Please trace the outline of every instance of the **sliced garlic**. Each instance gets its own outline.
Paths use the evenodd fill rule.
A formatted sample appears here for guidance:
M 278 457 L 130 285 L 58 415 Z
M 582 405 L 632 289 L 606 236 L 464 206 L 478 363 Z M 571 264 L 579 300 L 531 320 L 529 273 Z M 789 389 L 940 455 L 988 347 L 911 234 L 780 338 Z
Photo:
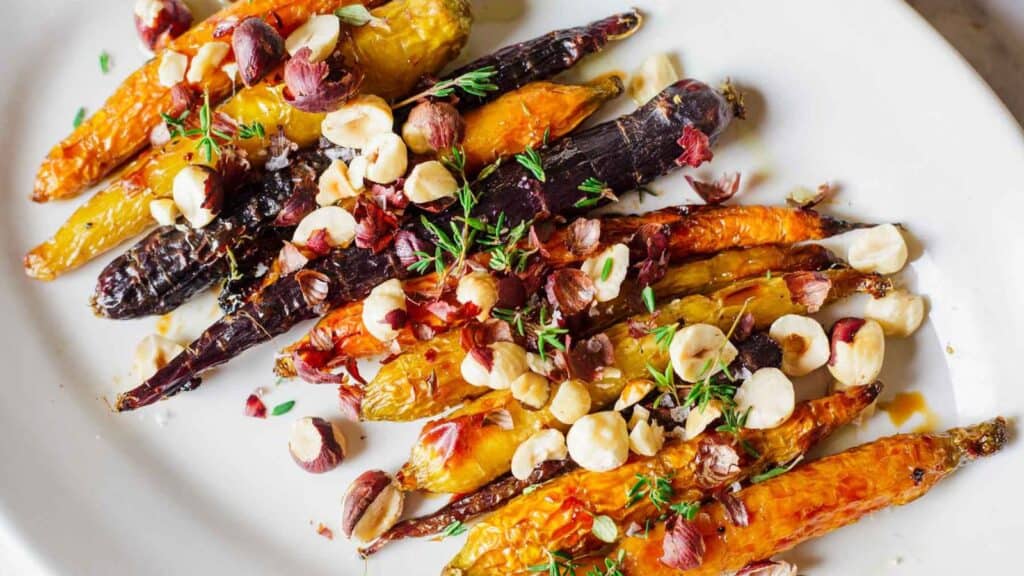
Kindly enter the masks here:
M 522 481 L 527 480 L 537 465 L 550 460 L 564 460 L 568 455 L 565 437 L 559 430 L 551 429 L 546 429 L 536 432 L 518 446 L 512 458 L 511 465 L 511 472 L 515 478 Z
M 737 405 L 736 409 L 740 414 L 747 413 L 745 427 L 753 429 L 767 429 L 776 427 L 790 417 L 795 405 L 795 394 L 792 382 L 780 369 L 768 367 L 759 369 L 739 386 L 734 397 Z
M 307 215 L 300 221 L 293 234 L 293 243 L 303 246 L 307 245 L 312 236 L 320 230 L 326 231 L 327 244 L 332 247 L 344 247 L 349 245 L 355 237 L 356 227 L 356 221 L 350 212 L 338 206 L 326 206 L 317 209 Z
M 550 394 L 550 385 L 547 378 L 533 372 L 526 372 L 513 381 L 511 385 L 511 392 L 514 398 L 523 404 L 531 408 L 538 409 L 544 406 L 548 399 Z
M 591 396 L 585 384 L 579 380 L 568 380 L 561 383 L 556 391 L 549 407 L 551 414 L 559 421 L 565 424 L 572 424 L 588 413 L 591 407 Z
M 327 14 L 313 16 L 289 35 L 285 41 L 285 48 L 292 57 L 302 48 L 307 47 L 311 50 L 310 61 L 317 62 L 325 59 L 335 50 L 340 34 L 340 20 L 334 14 Z
M 375 136 L 367 142 L 363 154 L 367 162 L 365 177 L 371 181 L 383 184 L 390 183 L 405 175 L 408 164 L 408 154 L 406 146 L 401 137 L 393 133 L 383 133 Z
M 159 334 L 150 334 L 141 340 L 136 346 L 133 357 L 132 370 L 132 375 L 137 382 L 144 382 L 154 375 L 158 370 L 162 368 L 173 358 L 185 350 L 181 345 Z
M 401 284 L 397 279 L 390 279 L 375 287 L 364 300 L 362 312 L 362 321 L 367 331 L 379 341 L 388 342 L 394 339 L 399 332 L 388 319 L 388 315 L 397 310 L 405 311 L 407 307 L 405 294 Z
M 335 159 L 321 175 L 318 181 L 318 193 L 316 197 L 317 204 L 321 206 L 327 206 L 335 204 L 341 199 L 357 197 L 361 190 L 354 186 L 349 177 L 348 166 L 341 159 Z
M 689 440 L 694 438 L 701 434 L 710 424 L 722 416 L 721 406 L 718 402 L 713 400 L 703 407 L 696 406 L 691 409 L 687 416 L 684 427 L 684 439 Z
M 415 165 L 404 183 L 403 190 L 406 197 L 413 203 L 420 204 L 429 202 L 444 198 L 454 197 L 459 187 L 458 183 L 452 174 L 440 161 L 431 160 Z
M 158 70 L 158 78 L 160 85 L 169 88 L 176 85 L 185 79 L 186 72 L 188 68 L 189 61 L 186 55 L 170 50 L 165 50 L 162 55 L 160 64 Z
M 150 213 L 154 220 L 161 226 L 166 226 L 175 224 L 180 213 L 176 205 L 172 199 L 168 198 L 161 198 L 150 201 L 149 205 Z
M 904 238 L 897 227 L 891 224 L 884 224 L 856 231 L 847 255 L 849 263 L 853 268 L 861 272 L 872 272 L 882 274 L 891 274 L 897 272 L 903 268 L 908 258 L 908 249 Z
M 645 60 L 631 78 L 629 89 L 630 96 L 636 103 L 642 105 L 650 100 L 666 87 L 680 80 L 680 76 L 668 55 L 663 53 L 659 53 L 651 56 Z
M 203 81 L 209 73 L 216 69 L 230 52 L 230 47 L 227 43 L 214 41 L 203 44 L 196 53 L 186 74 L 186 79 L 189 83 L 197 84 Z
M 718 327 L 708 324 L 692 324 L 679 329 L 674 335 L 669 347 L 669 354 L 673 368 L 677 375 L 686 382 L 696 382 L 720 371 L 723 366 L 727 366 L 738 356 L 738 351 Z
M 596 255 L 586 258 L 580 269 L 593 280 L 595 287 L 595 299 L 599 302 L 607 302 L 618 297 L 621 285 L 627 274 L 629 267 L 629 248 L 624 244 L 620 243 L 610 246 Z
M 885 336 L 906 337 L 914 333 L 923 321 L 925 314 L 925 305 L 922 297 L 903 290 L 895 290 L 881 298 L 873 299 L 868 302 L 865 309 L 865 317 L 876 321 L 882 326 Z
M 785 374 L 796 377 L 803 376 L 825 365 L 828 361 L 830 354 L 829 339 L 820 323 L 813 318 L 792 314 L 788 314 L 777 319 L 769 328 L 769 335 L 781 347 L 783 356 L 781 369 Z
M 629 453 L 629 435 L 625 421 L 619 413 L 614 411 L 606 411 L 583 416 L 572 425 L 566 437 L 568 452 L 572 459 L 584 469 L 597 472 L 609 471 L 619 467 L 627 460 Z
M 345 102 L 339 109 L 327 114 L 320 125 L 323 136 L 336 145 L 356 149 L 363 149 L 375 135 L 391 133 L 393 126 L 393 116 L 391 108 L 386 101 L 376 95 L 360 95 Z M 350 164 L 350 170 L 355 169 Z
M 497 280 L 489 273 L 482 271 L 477 271 L 463 276 L 459 281 L 456 291 L 456 300 L 462 304 L 473 303 L 480 311 L 476 318 L 481 321 L 486 320 L 498 299 Z
M 875 381 L 880 373 L 884 361 L 885 345 L 884 333 L 880 324 L 874 320 L 863 320 L 855 318 L 845 318 L 838 321 L 833 328 L 831 338 L 832 353 L 828 365 L 829 371 L 836 380 L 847 386 L 865 385 Z
M 653 390 L 655 385 L 654 382 L 646 379 L 635 379 L 627 382 L 615 403 L 613 409 L 617 411 L 621 411 L 639 402 Z
M 646 419 L 637 423 L 629 434 L 630 448 L 633 452 L 643 456 L 653 456 L 659 452 L 663 446 L 665 441 L 664 429 L 657 423 L 651 424 Z

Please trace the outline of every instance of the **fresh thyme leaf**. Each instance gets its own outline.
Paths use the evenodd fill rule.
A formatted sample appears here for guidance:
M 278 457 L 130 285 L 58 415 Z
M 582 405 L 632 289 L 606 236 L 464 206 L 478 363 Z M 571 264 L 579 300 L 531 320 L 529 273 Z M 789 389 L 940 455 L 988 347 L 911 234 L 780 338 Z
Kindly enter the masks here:
M 693 521 L 700 508 L 700 503 L 691 501 L 687 502 L 681 502 L 671 505 L 670 509 L 687 520 Z
M 161 112 L 160 115 L 167 127 L 172 137 L 182 137 L 186 136 L 186 130 L 184 124 L 190 112 L 189 110 L 185 110 L 176 118 L 166 113 Z
M 533 565 L 526 568 L 530 572 L 547 572 L 549 576 L 575 576 L 575 570 L 577 566 L 571 555 L 561 551 L 554 551 L 544 550 L 548 558 L 548 563 Z
M 353 4 L 337 9 L 334 14 L 344 23 L 353 26 L 360 27 L 370 23 L 383 23 L 381 19 L 373 16 L 365 6 L 361 4 Z
M 762 482 L 781 475 L 787 472 L 797 465 L 801 461 L 803 457 L 798 457 L 788 464 L 783 466 L 778 466 L 759 474 L 752 476 L 750 480 L 754 484 Z
M 455 520 L 446 526 L 440 534 L 440 538 L 444 538 L 458 536 L 466 532 L 469 529 L 461 521 Z
M 591 531 L 598 540 L 607 543 L 614 543 L 618 537 L 618 528 L 614 521 L 608 516 L 604 515 L 600 515 L 593 518 Z
M 495 66 L 486 66 L 463 74 L 453 79 L 441 81 L 433 86 L 394 105 L 393 108 L 400 108 L 427 97 L 434 97 L 443 98 L 452 95 L 457 87 L 465 93 L 479 97 L 484 97 L 489 92 L 497 91 L 499 87 L 491 81 L 497 72 Z
M 295 404 L 295 400 L 290 400 L 285 402 L 284 402 L 277 405 L 273 408 L 271 413 L 273 416 L 277 416 L 285 414 L 292 410 Z
M 625 550 L 620 549 L 615 558 L 605 558 L 604 563 L 605 569 L 602 573 L 598 567 L 593 568 L 587 572 L 586 576 L 625 576 L 621 569 L 625 554 Z
M 102 73 L 105 74 L 109 73 L 111 68 L 111 58 L 109 53 L 105 51 L 102 51 L 99 56 L 99 65 Z
M 532 493 L 536 491 L 539 487 L 541 485 L 537 484 L 531 484 L 523 489 L 522 492 L 523 495 L 527 495 Z
M 668 505 L 674 495 L 674 490 L 671 484 L 671 476 L 648 476 L 640 474 L 635 474 L 636 481 L 627 491 L 627 500 L 626 507 L 631 506 L 644 498 L 648 498 L 655 508 L 661 511 Z
M 542 182 L 546 182 L 546 175 L 543 168 L 541 159 L 538 153 L 534 150 L 532 146 L 527 146 L 524 152 L 515 155 L 516 161 L 526 169 L 538 180 Z
M 85 107 L 79 107 L 74 117 L 73 122 L 73 127 L 76 128 L 80 126 L 84 121 L 86 117 L 87 112 Z
M 678 405 L 678 392 L 675 380 L 675 372 L 670 362 L 662 373 L 648 362 L 646 369 L 655 381 L 656 388 L 671 395 Z M 660 405 L 660 401 L 656 401 L 656 406 Z
M 493 317 L 504 321 L 513 327 L 520 336 L 525 336 L 525 319 L 532 310 L 532 306 L 525 309 L 519 309 L 493 308 L 491 312 Z
M 646 308 L 648 312 L 653 314 L 655 310 L 655 298 L 653 288 L 649 285 L 642 290 L 641 296 Z
M 262 123 L 255 121 L 250 124 L 241 123 L 238 127 L 238 134 L 240 138 L 245 139 L 257 138 L 262 139 L 265 137 L 265 129 Z
M 593 177 L 589 177 L 576 188 L 587 195 L 573 203 L 576 208 L 587 208 L 595 206 L 604 199 L 610 199 L 617 202 L 617 198 L 607 183 Z
M 661 326 L 652 329 L 649 333 L 654 335 L 657 346 L 663 351 L 668 349 L 675 334 L 678 326 L 678 322 L 669 325 Z
M 602 269 L 600 277 L 600 281 L 607 281 L 610 276 L 614 263 L 614 259 L 610 257 L 605 259 Z

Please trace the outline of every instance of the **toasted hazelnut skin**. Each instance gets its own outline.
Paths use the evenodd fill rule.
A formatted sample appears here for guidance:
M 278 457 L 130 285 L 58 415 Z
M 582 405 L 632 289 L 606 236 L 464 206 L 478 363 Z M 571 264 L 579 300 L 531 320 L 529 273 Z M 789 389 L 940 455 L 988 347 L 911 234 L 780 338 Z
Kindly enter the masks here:
M 284 40 L 276 30 L 259 17 L 249 17 L 242 21 L 234 30 L 232 36 L 232 47 L 238 67 L 238 71 L 244 84 L 249 87 L 255 84 L 281 63 L 285 54 Z
M 399 491 L 388 474 L 380 470 L 370 470 L 357 477 L 349 487 L 344 498 L 341 525 L 342 532 L 348 538 L 353 538 L 365 542 L 371 541 L 396 523 L 404 506 L 404 493 Z
M 346 454 L 347 444 L 344 436 L 334 424 L 322 418 L 316 417 L 306 417 L 298 419 L 293 425 L 289 445 L 289 451 L 295 463 L 308 472 L 317 474 L 326 472 L 335 468 L 343 461 Z M 309 453 L 310 441 L 316 442 L 312 446 L 315 450 L 314 454 Z
M 411 151 L 417 154 L 434 154 L 449 150 L 461 142 L 465 128 L 465 122 L 456 108 L 447 102 L 423 101 L 412 108 L 406 121 L 402 128 L 402 136 Z
M 193 16 L 187 5 L 181 0 L 138 0 L 135 4 L 133 16 L 136 30 L 142 43 L 151 51 L 157 50 L 185 32 L 192 26 Z

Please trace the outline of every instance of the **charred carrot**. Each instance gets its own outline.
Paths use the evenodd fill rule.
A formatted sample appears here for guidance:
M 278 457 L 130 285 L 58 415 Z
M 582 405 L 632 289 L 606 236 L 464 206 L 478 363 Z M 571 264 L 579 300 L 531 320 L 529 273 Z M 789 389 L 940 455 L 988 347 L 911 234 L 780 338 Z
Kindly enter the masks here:
M 546 183 L 540 181 L 539 174 L 518 163 L 505 163 L 475 187 L 480 198 L 473 215 L 491 222 L 504 212 L 506 225 L 513 226 L 542 214 L 570 214 L 583 210 L 573 206 L 588 195 L 577 187 L 589 178 L 601 179 L 614 193 L 629 191 L 687 162 L 698 163 L 711 153 L 706 147 L 724 131 L 733 117 L 734 107 L 722 94 L 695 80 L 683 80 L 672 85 L 635 112 L 568 137 L 535 154 L 537 163 L 543 167 Z M 284 278 L 263 290 L 257 299 L 213 324 L 183 352 L 143 384 L 118 397 L 117 410 L 133 410 L 177 393 L 196 380 L 199 374 L 293 327 L 298 322 L 315 317 L 333 307 L 365 297 L 373 287 L 387 279 L 410 276 L 406 266 L 392 249 L 378 252 L 353 247 L 336 250 L 293 275 Z M 406 227 L 408 232 L 430 239 L 427 223 L 433 223 L 436 228 L 447 229 L 460 208 L 456 206 Z
M 684 574 L 688 576 L 715 576 L 738 571 L 752 563 L 769 558 L 808 540 L 822 536 L 884 508 L 907 504 L 921 497 L 965 463 L 997 453 L 1007 441 L 1007 426 L 1004 419 L 998 418 L 974 426 L 953 429 L 943 434 L 912 434 L 889 437 L 801 466 L 785 474 L 744 489 L 735 494 L 735 499 L 747 512 L 747 526 L 735 525 L 722 504 L 712 504 L 703 508 L 689 527 L 695 528 L 702 543 L 703 554 L 694 557 L 696 566 L 686 571 L 671 567 L 662 562 L 666 524 L 660 523 L 652 527 L 646 538 L 632 536 L 624 538 L 610 556 L 618 557 L 617 550 L 623 550 L 622 574 L 651 576 Z
M 462 549 L 448 565 L 447 572 L 471 576 L 501 573 L 515 573 L 543 561 L 546 550 L 564 550 L 583 555 L 606 546 L 591 531 L 595 516 L 608 516 L 622 535 L 633 522 L 640 526 L 668 511 L 669 502 L 658 504 L 647 498 L 629 498 L 629 489 L 639 477 L 665 479 L 675 501 L 700 501 L 737 482 L 742 482 L 778 464 L 792 462 L 842 426 L 851 422 L 877 398 L 882 386 L 874 383 L 799 404 L 786 422 L 770 430 L 744 430 L 741 437 L 756 451 L 756 457 L 734 444 L 736 439 L 724 433 L 710 432 L 688 441 L 672 441 L 653 457 L 633 457 L 624 465 L 610 472 L 598 473 L 579 469 L 553 480 L 518 498 L 473 526 Z M 736 465 L 726 474 L 708 474 L 708 462 L 724 452 L 735 455 Z

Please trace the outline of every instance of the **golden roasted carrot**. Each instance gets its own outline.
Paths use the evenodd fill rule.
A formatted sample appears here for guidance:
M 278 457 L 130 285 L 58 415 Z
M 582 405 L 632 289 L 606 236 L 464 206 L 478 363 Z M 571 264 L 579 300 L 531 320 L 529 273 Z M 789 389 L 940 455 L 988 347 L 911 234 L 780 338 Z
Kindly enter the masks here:
M 906 504 L 922 496 L 963 464 L 999 451 L 1007 440 L 1006 421 L 998 418 L 974 426 L 953 429 L 943 434 L 912 434 L 889 437 L 804 465 L 773 479 L 745 488 L 734 495 L 748 511 L 748 526 L 733 526 L 721 503 L 705 506 L 694 522 L 705 546 L 702 562 L 698 567 L 686 570 L 671 568 L 660 561 L 666 525 L 660 522 L 645 538 L 627 536 L 617 547 L 625 552 L 620 570 L 626 575 L 656 576 L 661 575 L 716 576 L 737 571 L 751 563 L 768 558 L 806 541 L 853 523 L 874 512 L 887 507 Z M 587 571 L 585 566 L 577 569 L 581 574 Z M 610 557 L 619 556 L 616 549 Z
M 524 409 L 508 390 L 489 392 L 440 419 L 426 423 L 412 451 L 410 458 L 398 474 L 399 485 L 406 490 L 418 489 L 434 492 L 467 493 L 509 471 L 512 456 L 518 445 L 536 431 L 545 428 L 565 428 L 550 412 L 547 406 L 538 410 Z M 756 327 L 763 328 L 784 314 L 807 314 L 807 297 L 812 292 L 817 295 L 816 303 L 828 303 L 857 291 L 885 294 L 891 284 L 878 275 L 862 274 L 849 269 L 817 273 L 804 272 L 738 282 L 707 295 L 693 295 L 667 303 L 653 316 L 640 317 L 641 322 L 649 321 L 657 325 L 703 323 L 714 324 L 727 331 L 742 310 L 753 315 Z M 632 379 L 647 377 L 647 364 L 662 370 L 668 363 L 667 352 L 659 348 L 651 334 L 638 338 L 632 336 L 628 322 L 621 322 L 605 331 L 614 348 L 614 365 L 622 373 L 615 378 L 606 377 L 588 386 L 594 411 L 608 405 L 617 398 L 626 382 Z M 507 411 L 513 423 L 511 428 L 488 425 L 487 415 L 496 411 Z M 827 292 L 822 282 L 828 279 Z
M 461 377 L 460 366 L 466 353 L 460 344 L 460 332 L 455 330 L 409 346 L 396 360 L 384 365 L 364 389 L 361 413 L 365 420 L 411 420 L 435 415 L 463 401 L 486 393 L 488 389 L 467 384 Z M 817 270 L 832 263 L 828 252 L 817 246 L 789 248 L 770 246 L 724 252 L 710 258 L 669 267 L 664 278 L 652 286 L 657 299 L 676 298 L 702 292 L 708 292 L 740 279 L 764 275 L 767 271 Z M 619 320 L 643 311 L 642 299 L 638 296 L 640 289 L 634 281 L 625 285 L 619 299 L 601 305 L 587 318 L 588 332 L 597 331 Z M 300 361 L 309 364 L 300 354 Z M 362 332 L 363 328 L 360 323 L 357 328 Z
M 882 386 L 876 384 L 849 389 L 833 395 L 799 404 L 786 422 L 771 430 L 743 430 L 743 439 L 758 452 L 758 457 L 753 458 L 741 449 L 732 448 L 740 460 L 733 472 L 721 477 L 709 478 L 702 463 L 707 454 L 716 453 L 701 447 L 731 446 L 732 437 L 718 433 L 708 433 L 689 441 L 671 441 L 654 457 L 633 456 L 626 464 L 610 472 L 599 473 L 578 469 L 538 487 L 529 494 L 519 497 L 473 526 L 462 549 L 448 565 L 444 573 L 466 576 L 516 573 L 530 566 L 543 563 L 548 550 L 562 550 L 580 556 L 606 546 L 591 531 L 594 518 L 602 514 L 614 521 L 621 535 L 632 522 L 641 525 L 667 511 L 665 502 L 658 508 L 650 498 L 642 498 L 631 504 L 628 494 L 638 475 L 650 480 L 662 478 L 671 484 L 674 501 L 699 501 L 709 497 L 717 490 L 760 473 L 774 465 L 793 461 L 838 428 L 852 421 L 877 397 Z
M 162 121 L 160 113 L 172 109 L 171 89 L 160 85 L 158 73 L 162 52 L 128 77 L 103 106 L 50 151 L 37 173 L 32 199 L 39 202 L 71 197 L 97 182 L 145 146 L 151 129 Z M 221 10 L 171 42 L 166 49 L 192 57 L 207 42 L 225 40 L 214 35 L 217 28 L 253 16 L 274 16 L 282 35 L 287 35 L 313 15 L 330 12 L 356 0 L 253 0 L 248 2 L 236 2 Z M 231 79 L 222 72 L 218 71 L 205 78 L 199 87 L 207 92 L 216 104 L 233 90 Z M 376 5 L 381 0 L 371 0 L 365 4 Z
M 467 170 L 472 173 L 508 154 L 510 150 L 523 151 L 527 146 L 539 147 L 547 136 L 554 139 L 568 133 L 594 112 L 606 101 L 622 93 L 622 79 L 610 74 L 583 86 L 545 82 L 536 82 L 500 97 L 489 104 L 466 113 L 465 117 L 466 129 L 464 142 Z
M 172 179 L 185 164 L 206 161 L 196 150 L 198 139 L 179 138 L 158 149 L 147 150 L 119 173 L 111 184 L 77 209 L 52 237 L 29 252 L 24 259 L 26 274 L 37 279 L 51 280 L 153 226 L 148 207 L 151 199 L 170 196 Z M 347 58 L 360 61 L 366 75 L 361 90 L 390 98 L 402 95 L 423 75 L 436 73 L 459 52 L 467 39 L 470 25 L 468 3 L 464 0 L 395 0 L 373 11 L 374 15 L 387 21 L 389 27 L 362 26 L 340 40 Z M 301 145 L 309 145 L 318 141 L 323 114 L 302 113 L 283 100 L 280 86 L 261 84 L 250 88 L 244 88 L 216 110 L 241 123 L 261 122 L 269 136 L 281 127 L 289 138 Z M 257 163 L 265 159 L 265 142 L 260 139 L 235 139 L 235 143 L 248 152 L 251 160 Z

